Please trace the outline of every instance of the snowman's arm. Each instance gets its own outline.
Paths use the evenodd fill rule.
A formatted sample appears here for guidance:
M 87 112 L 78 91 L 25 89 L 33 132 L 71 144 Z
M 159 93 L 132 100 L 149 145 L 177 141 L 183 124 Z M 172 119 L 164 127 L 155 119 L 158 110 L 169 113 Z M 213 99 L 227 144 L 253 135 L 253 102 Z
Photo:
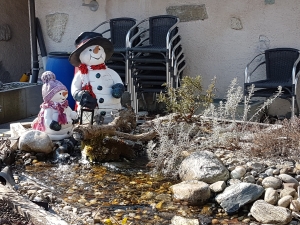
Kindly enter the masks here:
M 71 119 L 74 120 L 78 118 L 78 114 L 69 107 L 68 106 L 65 110 L 65 113 L 70 116 Z
M 108 68 L 109 69 L 109 73 L 112 77 L 114 81 L 115 85 L 117 83 L 119 83 L 123 84 L 123 82 L 121 78 L 117 72 L 112 69 Z
M 74 77 L 71 84 L 71 93 L 74 99 L 76 100 L 75 98 L 77 93 L 80 91 L 81 91 L 82 86 L 81 83 L 82 82 L 81 79 L 81 73 L 79 70 L 74 76 Z
M 47 108 L 46 110 L 45 108 L 44 115 L 44 122 L 46 127 L 49 127 L 52 121 L 56 119 L 52 118 L 54 117 L 54 113 L 52 109 L 51 108 Z
M 45 127 L 49 127 L 51 129 L 55 131 L 57 131 L 61 130 L 61 126 L 58 122 L 57 119 L 58 121 L 58 113 L 57 111 L 50 108 L 46 108 L 48 109 L 45 109 L 44 114 L 44 119 Z

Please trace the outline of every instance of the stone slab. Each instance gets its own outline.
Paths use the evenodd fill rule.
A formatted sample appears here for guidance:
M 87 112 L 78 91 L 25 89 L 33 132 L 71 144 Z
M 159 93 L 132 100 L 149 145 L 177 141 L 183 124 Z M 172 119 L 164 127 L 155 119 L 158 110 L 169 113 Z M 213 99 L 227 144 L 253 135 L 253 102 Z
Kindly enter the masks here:
M 203 20 L 208 19 L 208 15 L 206 9 L 205 4 L 201 4 L 199 5 L 189 5 L 171 6 L 167 7 L 166 12 L 168 13 L 166 14 L 177 16 L 180 20 L 180 22 L 185 22 L 199 20 Z
M 6 187 L 7 186 L 0 185 L 0 199 L 7 202 L 10 206 L 14 208 L 17 212 L 36 225 L 67 225 L 69 224 L 57 215 L 51 213 L 45 210 L 39 206 L 28 200 L 19 195 L 18 193 L 13 190 Z

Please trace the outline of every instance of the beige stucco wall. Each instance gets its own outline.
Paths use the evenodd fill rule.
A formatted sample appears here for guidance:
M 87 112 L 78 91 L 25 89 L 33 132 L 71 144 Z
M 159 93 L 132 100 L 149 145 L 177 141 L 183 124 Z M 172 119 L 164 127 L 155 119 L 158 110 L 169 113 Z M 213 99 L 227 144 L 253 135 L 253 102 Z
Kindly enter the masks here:
M 27 0 L 9 1 L 0 0 L 0 32 L 5 32 L 6 29 L 2 29 L 4 25 L 8 25 L 11 35 L 11 39 L 5 40 L 0 41 L 0 81 L 5 82 L 19 81 L 21 77 L 24 72 L 29 72 L 31 67 L 30 38 L 28 11 L 28 6 Z
M 98 0 L 99 5 L 99 9 L 95 12 L 90 11 L 88 7 L 81 6 L 82 1 L 66 0 L 36 0 L 36 14 L 41 21 L 48 51 L 72 51 L 74 41 L 80 32 L 90 30 L 103 21 L 110 18 L 123 16 L 136 18 L 138 20 L 155 15 L 166 14 L 166 8 L 170 6 L 177 6 L 186 4 L 191 5 L 195 5 L 205 4 L 208 16 L 207 19 L 179 23 L 180 31 L 185 52 L 187 67 L 185 71 L 185 75 L 193 76 L 201 75 L 203 78 L 204 87 L 208 85 L 213 77 L 217 76 L 217 83 L 216 88 L 218 97 L 224 97 L 228 86 L 233 78 L 237 77 L 240 84 L 242 85 L 244 77 L 244 70 L 246 65 L 255 55 L 268 48 L 283 47 L 287 47 L 300 48 L 300 12 L 300 5 L 298 0 L 276 0 L 274 4 L 266 4 L 264 0 L 163 0 Z M 59 12 L 68 14 L 69 16 L 64 35 L 63 34 L 61 42 L 55 42 L 48 37 L 46 25 L 46 15 Z M 242 23 L 243 28 L 239 30 L 232 29 L 230 23 L 232 17 L 239 18 Z

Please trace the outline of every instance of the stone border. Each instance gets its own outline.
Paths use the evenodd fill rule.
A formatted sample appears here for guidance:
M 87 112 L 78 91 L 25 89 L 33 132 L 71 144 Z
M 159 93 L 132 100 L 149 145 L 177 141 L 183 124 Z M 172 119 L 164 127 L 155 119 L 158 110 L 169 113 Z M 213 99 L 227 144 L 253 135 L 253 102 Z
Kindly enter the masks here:
M 57 215 L 51 213 L 45 210 L 27 199 L 24 198 L 17 193 L 17 192 L 2 185 L 0 185 L 0 199 L 7 202 L 10 206 L 14 208 L 16 211 L 27 219 L 31 221 L 34 225 L 68 225 L 68 223 Z

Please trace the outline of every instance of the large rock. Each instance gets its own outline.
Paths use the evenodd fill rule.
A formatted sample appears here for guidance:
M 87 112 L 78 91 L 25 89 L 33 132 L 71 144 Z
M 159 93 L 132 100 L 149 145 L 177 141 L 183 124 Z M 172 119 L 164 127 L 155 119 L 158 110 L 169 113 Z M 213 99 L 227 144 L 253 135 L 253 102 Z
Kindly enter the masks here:
M 278 204 L 277 203 L 279 198 L 279 194 L 278 194 L 277 190 L 275 190 L 272 188 L 267 188 L 265 189 L 265 193 L 264 200 L 268 203 L 274 205 Z
M 269 204 L 263 200 L 258 200 L 252 206 L 250 211 L 253 217 L 259 222 L 265 224 L 276 224 L 281 225 L 288 224 L 292 219 L 292 214 L 290 210 L 286 208 L 278 206 L 274 206 L 270 204 Z
M 171 186 L 170 188 L 173 193 L 173 195 L 174 199 L 188 202 L 188 204 L 193 205 L 199 205 L 203 204 L 206 200 L 210 198 L 210 194 L 211 194 L 210 190 L 209 185 L 201 181 L 193 180 L 189 181 L 184 181 L 180 183 Z
M 279 199 L 277 204 L 279 205 L 277 206 L 285 207 L 285 208 L 289 207 L 289 206 L 293 199 L 293 197 L 289 195 L 287 195 Z
M 171 221 L 171 225 L 199 225 L 199 223 L 198 219 L 189 219 L 179 216 L 174 216 Z
M 299 186 L 299 182 L 294 178 L 291 176 L 287 174 L 281 174 L 278 176 L 283 182 L 288 183 L 293 183 L 297 185 L 295 186 Z
M 231 178 L 235 179 L 239 179 L 243 177 L 245 175 L 246 171 L 245 167 L 241 166 L 237 166 L 232 172 L 231 170 L 230 176 L 231 174 Z
M 215 193 L 220 192 L 221 192 L 226 188 L 226 184 L 225 181 L 220 181 L 216 182 L 212 184 L 209 186 L 212 192 L 217 192 Z
M 264 188 L 258 185 L 249 183 L 240 183 L 229 186 L 224 191 L 224 192 L 216 196 L 216 200 L 226 212 L 231 213 L 238 211 L 239 208 L 244 205 L 250 202 L 252 202 L 259 198 L 263 193 L 264 192 Z
M 193 153 L 182 161 L 179 170 L 179 174 L 180 178 L 184 181 L 191 180 L 197 180 L 205 182 L 210 184 L 214 183 L 218 181 L 226 181 L 229 177 L 229 172 L 222 162 L 219 159 L 216 155 L 211 152 L 207 151 L 202 151 Z
M 31 152 L 35 152 L 48 154 L 48 153 L 52 152 L 53 146 L 53 144 L 50 138 L 46 133 L 36 130 L 29 130 L 21 135 L 19 141 L 19 146 L 18 144 L 19 149 L 24 151 Z
M 281 188 L 282 184 L 282 180 L 278 178 L 274 177 L 267 177 L 263 179 L 262 184 L 264 188 L 270 188 L 277 189 Z

